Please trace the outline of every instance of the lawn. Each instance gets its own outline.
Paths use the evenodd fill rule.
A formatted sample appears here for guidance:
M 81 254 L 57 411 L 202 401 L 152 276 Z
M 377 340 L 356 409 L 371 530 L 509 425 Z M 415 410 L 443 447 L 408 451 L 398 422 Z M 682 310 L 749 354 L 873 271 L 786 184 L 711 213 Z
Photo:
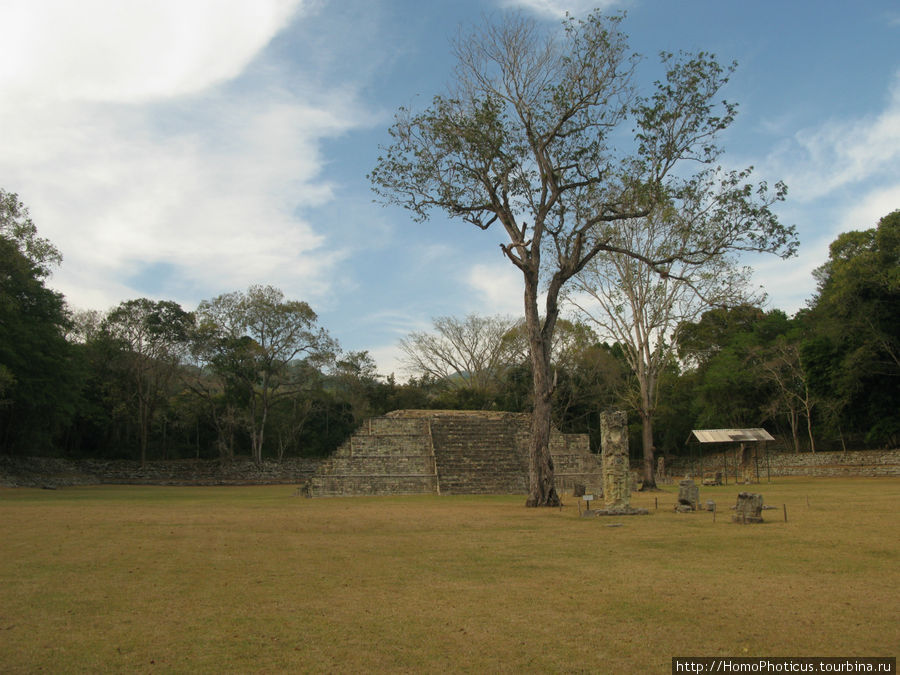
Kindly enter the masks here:
M 308 499 L 294 496 L 292 486 L 202 488 L 110 486 L 48 490 L 0 489 L 0 672 L 475 672 L 668 673 L 672 656 L 896 656 L 900 646 L 900 479 L 780 479 L 753 487 L 773 506 L 762 525 L 733 525 L 728 509 L 740 488 L 734 486 L 701 488 L 701 501 L 716 500 L 719 513 L 674 514 L 675 488 L 633 496 L 632 505 L 651 509 L 651 516 L 579 519 L 577 501 L 569 496 L 563 509 L 525 509 L 523 497 L 419 497 Z

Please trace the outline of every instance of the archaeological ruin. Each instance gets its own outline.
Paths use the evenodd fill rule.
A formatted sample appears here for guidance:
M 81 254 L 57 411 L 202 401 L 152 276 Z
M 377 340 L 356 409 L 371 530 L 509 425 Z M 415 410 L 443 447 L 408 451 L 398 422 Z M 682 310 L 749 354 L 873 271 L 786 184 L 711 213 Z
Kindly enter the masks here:
M 746 492 L 739 492 L 735 508 L 735 512 L 732 517 L 733 522 L 743 524 L 762 523 L 763 498 L 762 494 Z
M 309 496 L 397 495 L 402 494 L 526 494 L 528 490 L 528 460 L 531 417 L 527 414 L 487 411 L 401 410 L 370 419 L 330 457 L 325 459 L 303 488 Z M 600 457 L 590 452 L 588 435 L 582 434 L 564 434 L 553 429 L 550 448 L 554 464 L 557 491 L 568 490 L 577 484 L 601 487 L 602 481 Z
M 629 459 L 627 413 L 623 411 L 606 411 L 601 414 L 602 473 L 604 508 L 588 512 L 582 515 L 604 516 L 647 515 L 649 510 L 632 507 L 630 501 L 632 482 Z

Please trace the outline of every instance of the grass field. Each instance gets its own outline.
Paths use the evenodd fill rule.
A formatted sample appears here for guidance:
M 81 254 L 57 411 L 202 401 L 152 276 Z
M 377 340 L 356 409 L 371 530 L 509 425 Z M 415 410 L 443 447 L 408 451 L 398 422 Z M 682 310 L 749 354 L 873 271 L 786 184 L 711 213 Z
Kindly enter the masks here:
M 672 656 L 897 656 L 900 646 L 900 479 L 779 479 L 753 487 L 774 507 L 761 525 L 732 525 L 729 511 L 739 487 L 701 488 L 701 500 L 714 499 L 721 508 L 714 523 L 712 513 L 674 514 L 675 489 L 633 496 L 632 504 L 652 510 L 648 517 L 582 519 L 571 496 L 563 509 L 526 510 L 523 497 L 424 497 L 319 499 L 294 498 L 292 486 L 197 488 L 107 486 L 58 490 L 0 489 L 0 673 L 63 672 L 535 672 L 668 673 Z

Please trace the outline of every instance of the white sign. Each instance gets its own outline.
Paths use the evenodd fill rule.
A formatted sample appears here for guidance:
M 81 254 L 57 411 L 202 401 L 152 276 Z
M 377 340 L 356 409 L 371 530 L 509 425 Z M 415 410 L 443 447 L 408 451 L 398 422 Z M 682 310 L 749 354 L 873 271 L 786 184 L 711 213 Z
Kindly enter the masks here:
M 587 494 L 583 495 L 583 500 L 586 501 L 590 501 L 594 500 L 594 495 L 592 494 Z

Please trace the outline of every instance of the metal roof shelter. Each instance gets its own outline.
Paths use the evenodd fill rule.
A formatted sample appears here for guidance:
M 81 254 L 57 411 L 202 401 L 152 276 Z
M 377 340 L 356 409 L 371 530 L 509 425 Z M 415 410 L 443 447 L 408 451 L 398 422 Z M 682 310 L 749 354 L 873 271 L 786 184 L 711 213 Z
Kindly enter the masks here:
M 747 443 L 764 443 L 767 474 L 770 481 L 768 448 L 765 444 L 769 441 L 775 441 L 774 437 L 762 428 L 750 428 L 748 429 L 716 429 L 692 430 L 692 434 L 700 444 L 717 443 L 735 443 L 740 444 L 735 456 L 733 465 L 736 481 L 738 477 L 738 471 L 739 465 L 746 467 L 752 462 L 756 467 L 756 478 L 759 482 L 759 456 L 755 447 L 752 453 L 752 460 L 745 445 Z M 722 452 L 725 466 L 724 475 L 726 485 L 728 478 L 728 452 Z M 700 472 L 703 473 L 703 453 L 701 448 L 700 453 Z
M 692 433 L 700 443 L 745 442 L 774 441 L 774 439 L 765 429 L 759 428 L 753 428 L 749 429 L 720 429 L 692 430 Z

